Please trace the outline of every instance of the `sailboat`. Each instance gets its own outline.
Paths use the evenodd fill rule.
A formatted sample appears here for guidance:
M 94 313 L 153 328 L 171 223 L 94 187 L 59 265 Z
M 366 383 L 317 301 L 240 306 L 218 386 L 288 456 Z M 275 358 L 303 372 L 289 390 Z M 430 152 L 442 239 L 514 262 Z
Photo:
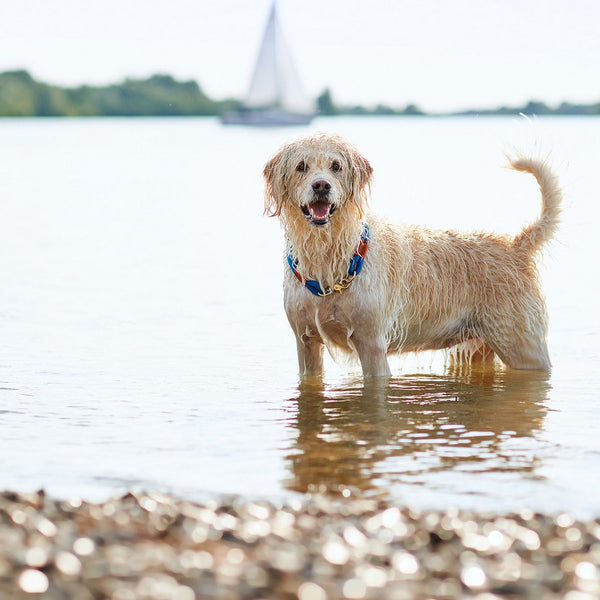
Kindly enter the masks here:
M 274 0 L 271 7 L 254 70 L 252 79 L 246 96 L 239 111 L 223 113 L 221 119 L 224 124 L 236 124 L 261 126 L 270 125 L 304 125 L 310 123 L 315 114 L 315 104 L 305 93 L 289 49 L 285 41 L 277 15 L 276 1 Z

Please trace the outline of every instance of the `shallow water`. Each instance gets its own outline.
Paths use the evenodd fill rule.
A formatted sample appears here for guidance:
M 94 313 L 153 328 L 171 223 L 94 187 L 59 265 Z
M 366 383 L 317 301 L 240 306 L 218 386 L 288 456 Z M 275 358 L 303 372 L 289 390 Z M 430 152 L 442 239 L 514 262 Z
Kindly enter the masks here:
M 343 132 L 367 155 L 376 171 L 372 209 L 394 219 L 434 226 L 515 232 L 539 211 L 538 189 L 527 176 L 500 169 L 503 150 L 513 144 L 551 154 L 567 192 L 565 215 L 559 238 L 546 255 L 542 269 L 551 320 L 550 350 L 554 366 L 552 374 L 447 369 L 441 353 L 398 360 L 391 382 L 366 382 L 329 362 L 325 382 L 298 385 L 294 342 L 281 307 L 282 235 L 276 221 L 262 217 L 261 166 L 284 140 L 310 130 L 255 130 L 221 126 L 213 119 L 0 120 L 1 227 L 0 246 L 2 352 L 0 356 L 0 488 L 30 490 L 44 487 L 53 494 L 99 499 L 132 487 L 160 489 L 191 497 L 230 492 L 274 498 L 311 490 L 364 493 L 418 506 L 508 510 L 524 507 L 555 512 L 567 510 L 583 516 L 600 515 L 599 373 L 598 279 L 596 230 L 599 213 L 594 175 L 600 153 L 600 119 L 410 119 L 319 119 L 311 129 Z

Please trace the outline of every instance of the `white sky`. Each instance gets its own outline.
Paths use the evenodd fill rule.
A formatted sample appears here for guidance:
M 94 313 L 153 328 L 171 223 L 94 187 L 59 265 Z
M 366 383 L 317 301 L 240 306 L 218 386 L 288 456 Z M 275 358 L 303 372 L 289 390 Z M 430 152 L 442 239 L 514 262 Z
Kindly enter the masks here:
M 280 19 L 307 91 L 315 96 L 328 86 L 337 101 L 345 104 L 360 103 L 368 105 L 382 102 L 399 108 L 412 101 L 428 111 L 518 105 L 535 98 L 546 102 L 600 102 L 600 0 L 279 0 Z M 196 79 L 207 93 L 215 99 L 231 96 L 242 97 L 248 85 L 271 0 L 0 0 L 0 71 L 23 67 L 42 80 L 58 84 L 105 83 L 162 72 L 186 79 Z

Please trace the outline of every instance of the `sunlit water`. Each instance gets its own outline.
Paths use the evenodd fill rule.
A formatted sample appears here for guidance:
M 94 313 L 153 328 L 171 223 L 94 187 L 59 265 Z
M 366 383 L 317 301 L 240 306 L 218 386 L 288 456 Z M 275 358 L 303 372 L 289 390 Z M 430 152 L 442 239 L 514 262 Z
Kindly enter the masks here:
M 0 296 L 0 489 L 30 490 L 44 487 L 52 494 L 97 499 L 132 488 L 160 489 L 191 498 L 226 492 L 276 499 L 312 490 L 363 493 L 421 507 L 455 506 L 485 510 L 534 509 L 600 515 L 600 444 L 598 282 L 598 158 L 600 154 L 600 119 L 411 119 L 318 119 L 309 130 L 223 128 L 213 119 L 131 120 L 0 120 L 0 273 L 3 281 Z M 551 155 L 568 194 L 560 237 L 546 255 L 542 270 L 551 318 L 550 349 L 554 365 L 551 375 L 500 370 L 448 370 L 441 354 L 401 359 L 390 382 L 366 382 L 329 362 L 325 382 L 298 385 L 295 345 L 282 309 L 282 233 L 276 221 L 262 217 L 262 165 L 285 139 L 314 130 L 338 131 L 350 138 L 370 160 L 377 176 L 371 207 L 393 219 L 444 228 L 481 229 L 513 233 L 538 214 L 540 203 L 536 184 L 525 175 L 501 169 L 504 151 L 514 144 Z

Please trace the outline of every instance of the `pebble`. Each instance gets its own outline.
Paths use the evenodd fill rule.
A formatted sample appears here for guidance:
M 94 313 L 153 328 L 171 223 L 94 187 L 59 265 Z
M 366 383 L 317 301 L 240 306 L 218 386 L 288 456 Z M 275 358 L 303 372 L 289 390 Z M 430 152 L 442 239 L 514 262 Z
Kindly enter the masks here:
M 0 493 L 0 598 L 59 600 L 227 600 L 250 599 L 314 600 L 399 600 L 456 599 L 495 600 L 506 598 L 541 600 L 589 600 L 600 597 L 600 520 L 579 521 L 568 514 L 545 515 L 526 510 L 513 514 L 486 514 L 450 509 L 443 511 L 424 511 L 396 505 L 383 500 L 343 494 L 335 497 L 314 493 L 284 505 L 234 496 L 196 503 L 157 493 L 130 493 L 100 504 L 52 499 L 42 491 L 34 494 Z

